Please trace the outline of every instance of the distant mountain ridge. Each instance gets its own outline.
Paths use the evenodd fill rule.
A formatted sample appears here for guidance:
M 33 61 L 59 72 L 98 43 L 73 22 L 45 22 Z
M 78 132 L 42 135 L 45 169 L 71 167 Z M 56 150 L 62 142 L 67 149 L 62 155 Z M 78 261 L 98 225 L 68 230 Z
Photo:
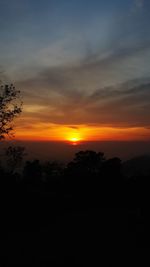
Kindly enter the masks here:
M 133 158 L 124 162 L 123 165 L 123 173 L 124 175 L 129 177 L 134 176 L 138 176 L 142 175 L 147 176 L 149 175 L 150 177 L 150 154 L 146 155 L 143 155 L 136 157 Z

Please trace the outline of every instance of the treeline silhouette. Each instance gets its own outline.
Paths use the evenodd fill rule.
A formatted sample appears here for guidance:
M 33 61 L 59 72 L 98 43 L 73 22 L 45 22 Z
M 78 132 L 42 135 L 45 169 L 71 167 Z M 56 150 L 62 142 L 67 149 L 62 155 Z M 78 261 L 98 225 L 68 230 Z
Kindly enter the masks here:
M 4 251 L 3 255 L 6 266 L 13 265 L 36 265 L 45 266 L 50 263 L 59 264 L 69 263 L 82 264 L 89 261 L 93 264 L 98 261 L 100 263 L 105 254 L 110 255 L 111 259 L 117 258 L 117 254 L 128 249 L 149 247 L 150 231 L 150 172 L 146 175 L 136 174 L 136 176 L 126 177 L 123 171 L 123 164 L 119 158 L 106 159 L 103 153 L 92 151 L 81 151 L 75 154 L 74 159 L 66 165 L 56 162 L 48 162 L 42 163 L 38 160 L 26 161 L 21 169 L 17 169 L 24 156 L 24 149 L 11 150 L 10 147 L 6 154 L 8 158 L 6 166 L 0 165 L 2 208 L 1 212 L 2 230 L 4 245 Z M 6 263 L 6 258 L 5 254 L 9 255 Z

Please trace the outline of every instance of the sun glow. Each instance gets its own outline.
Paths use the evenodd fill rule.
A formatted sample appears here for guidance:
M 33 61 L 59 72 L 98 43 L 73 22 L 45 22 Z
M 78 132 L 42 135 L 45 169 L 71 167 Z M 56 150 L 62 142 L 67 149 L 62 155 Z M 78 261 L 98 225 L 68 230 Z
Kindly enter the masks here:
M 72 137 L 69 139 L 68 140 L 72 142 L 76 142 L 80 141 L 80 139 L 76 137 Z
M 16 120 L 16 128 L 15 126 L 16 131 L 15 136 L 16 140 L 44 141 L 60 141 L 67 142 L 70 144 L 78 145 L 82 142 L 95 141 L 128 141 L 132 140 L 136 141 L 143 140 L 150 140 L 150 130 L 146 128 L 142 127 L 131 127 L 127 128 L 127 127 L 123 128 L 115 127 L 102 127 L 94 125 L 95 126 L 83 125 L 63 125 L 47 123 L 33 121 L 32 118 L 27 117 L 23 115 L 20 119 Z
M 79 133 L 74 134 L 76 135 L 70 135 L 67 139 L 67 140 L 70 144 L 75 145 L 79 144 L 81 140 L 81 138 L 79 134 Z

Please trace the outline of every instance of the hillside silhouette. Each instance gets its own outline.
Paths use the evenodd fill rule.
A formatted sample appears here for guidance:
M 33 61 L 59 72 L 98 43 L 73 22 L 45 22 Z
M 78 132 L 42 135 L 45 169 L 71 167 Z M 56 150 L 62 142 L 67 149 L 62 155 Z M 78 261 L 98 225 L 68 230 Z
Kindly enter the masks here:
M 124 162 L 123 165 L 123 170 L 124 174 L 128 177 L 136 176 L 149 176 L 150 174 L 150 155 L 144 155 L 136 157 L 135 157 L 131 159 Z
M 149 210 L 150 200 L 149 190 L 150 186 L 150 174 L 126 176 L 124 170 L 124 165 L 118 157 L 107 159 L 103 153 L 89 150 L 76 153 L 73 160 L 66 165 L 51 161 L 42 163 L 37 159 L 30 161 L 24 161 L 21 171 L 17 167 L 17 161 L 20 162 L 25 155 L 24 149 L 18 148 L 14 150 L 9 148 L 6 153 L 7 159 L 5 167 L 1 162 L 0 166 L 2 207 L 2 221 L 3 257 L 6 266 L 14 265 L 17 266 L 47 266 L 46 264 L 82 264 L 89 262 L 93 264 L 100 262 L 108 253 L 112 257 L 117 260 L 117 256 L 115 252 L 122 253 L 128 249 L 149 247 L 150 230 L 149 226 L 150 220 Z M 6 264 L 6 253 L 10 255 L 7 259 Z M 108 264 L 110 259 L 105 259 Z M 8 167 L 11 165 L 11 172 Z

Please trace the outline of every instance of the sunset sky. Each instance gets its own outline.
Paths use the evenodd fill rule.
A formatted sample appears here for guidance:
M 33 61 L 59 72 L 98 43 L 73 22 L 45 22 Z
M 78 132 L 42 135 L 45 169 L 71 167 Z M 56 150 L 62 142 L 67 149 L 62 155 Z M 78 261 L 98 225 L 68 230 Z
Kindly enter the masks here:
M 83 140 L 150 140 L 150 11 L 150 0 L 144 0 L 48 0 L 0 0 L 0 64 L 1 80 L 5 83 L 13 82 L 17 89 L 21 90 L 23 102 L 23 113 L 15 122 L 15 135 L 17 139 L 38 140 L 69 140 L 74 137 Z

